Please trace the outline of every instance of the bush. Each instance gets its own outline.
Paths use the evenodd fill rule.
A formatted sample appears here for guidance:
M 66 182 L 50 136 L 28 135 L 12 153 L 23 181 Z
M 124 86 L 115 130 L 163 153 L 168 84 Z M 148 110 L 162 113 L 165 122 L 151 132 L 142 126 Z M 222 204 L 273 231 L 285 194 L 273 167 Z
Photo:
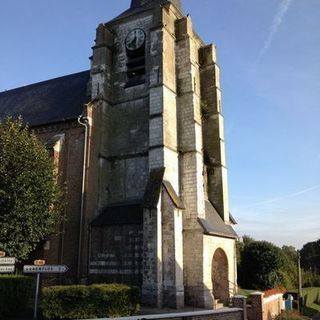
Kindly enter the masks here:
M 34 279 L 30 277 L 14 275 L 2 275 L 0 278 L 0 300 L 1 312 L 0 317 L 6 319 L 17 315 L 23 312 L 27 309 L 28 305 L 31 300 L 33 296 L 34 288 Z
M 57 286 L 44 288 L 42 292 L 42 300 L 41 304 L 43 317 L 46 319 L 84 319 L 95 318 L 116 317 L 129 316 L 138 311 L 139 301 L 140 296 L 138 288 L 119 284 L 95 284 L 88 286 L 81 285 L 63 286 Z

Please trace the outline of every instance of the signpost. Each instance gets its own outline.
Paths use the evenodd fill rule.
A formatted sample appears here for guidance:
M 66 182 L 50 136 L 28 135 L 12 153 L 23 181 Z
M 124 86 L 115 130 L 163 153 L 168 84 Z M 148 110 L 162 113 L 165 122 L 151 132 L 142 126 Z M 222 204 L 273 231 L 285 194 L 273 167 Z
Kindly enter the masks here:
M 0 273 L 14 273 L 15 271 L 15 267 L 16 259 L 12 257 L 5 257 L 6 255 L 6 253 L 2 251 L 0 251 Z
M 23 268 L 23 272 L 26 273 L 33 274 L 37 274 L 37 278 L 35 295 L 34 310 L 34 319 L 38 318 L 37 317 L 38 301 L 39 296 L 40 278 L 40 274 L 45 274 L 64 273 L 68 271 L 68 267 L 65 265 L 45 265 L 45 261 L 43 260 L 36 260 L 33 265 L 25 265 Z
M 15 258 L 3 257 L 4 258 L 0 258 L 0 265 L 14 265 L 16 261 L 16 259 Z
M 15 271 L 15 266 L 13 265 L 9 265 L 11 266 L 0 266 L 0 273 L 14 273 Z
M 32 265 L 25 265 L 23 268 L 23 272 L 26 273 L 35 273 L 39 274 L 44 273 L 64 273 L 68 271 L 68 267 L 64 265 L 46 265 L 42 266 Z

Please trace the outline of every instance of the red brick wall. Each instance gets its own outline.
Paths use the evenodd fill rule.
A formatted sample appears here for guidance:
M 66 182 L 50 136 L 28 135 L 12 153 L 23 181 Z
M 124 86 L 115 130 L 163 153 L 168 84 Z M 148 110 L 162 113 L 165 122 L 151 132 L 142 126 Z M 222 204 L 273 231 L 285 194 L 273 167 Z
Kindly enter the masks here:
M 39 258 L 44 258 L 47 264 L 66 264 L 70 269 L 64 278 L 72 279 L 76 276 L 77 268 L 77 262 L 80 208 L 81 202 L 82 173 L 83 165 L 84 129 L 75 121 L 73 122 L 67 122 L 54 125 L 33 128 L 33 130 L 42 142 L 51 146 L 53 141 L 55 141 L 59 135 L 62 142 L 60 153 L 57 150 L 53 152 L 54 161 L 57 166 L 58 180 L 65 193 L 64 199 L 65 199 L 65 220 L 56 230 L 58 235 L 52 235 L 49 239 L 49 246 L 42 251 L 37 252 Z M 49 278 L 54 282 L 54 277 Z
M 269 294 L 266 298 L 264 293 L 257 292 L 250 295 L 251 304 L 247 306 L 247 312 L 248 320 L 272 320 L 276 316 L 280 314 L 283 306 L 283 294 L 278 292 L 271 295 Z

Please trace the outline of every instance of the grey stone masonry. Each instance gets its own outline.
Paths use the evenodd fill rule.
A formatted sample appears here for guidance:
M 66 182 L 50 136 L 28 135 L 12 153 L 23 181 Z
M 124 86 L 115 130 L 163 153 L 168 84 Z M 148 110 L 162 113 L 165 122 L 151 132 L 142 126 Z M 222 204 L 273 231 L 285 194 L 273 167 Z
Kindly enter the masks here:
M 91 95 L 92 137 L 96 137 L 95 142 L 89 149 L 90 154 L 88 166 L 90 173 L 90 183 L 86 190 L 86 215 L 104 223 L 104 226 L 94 225 L 97 230 L 91 232 L 90 269 L 111 282 L 112 278 L 141 283 L 143 304 L 160 307 L 182 308 L 186 305 L 214 308 L 214 301 L 212 283 L 212 262 L 215 250 L 226 250 L 229 268 L 225 268 L 226 276 L 231 282 L 236 282 L 234 270 L 235 254 L 231 239 L 226 239 L 220 234 L 211 234 L 210 223 L 199 223 L 208 220 L 229 224 L 226 166 L 224 144 L 219 73 L 213 46 L 206 46 L 193 29 L 191 18 L 182 14 L 180 1 L 134 0 L 130 8 L 112 21 L 98 26 L 95 46 L 93 50 L 91 74 Z M 111 218 L 107 213 L 129 207 L 133 203 L 138 204 L 142 211 L 137 213 L 137 220 L 133 222 L 130 210 L 121 213 L 126 221 L 110 222 Z M 140 244 L 129 253 L 139 255 L 139 264 L 132 261 L 129 269 L 119 244 L 134 243 L 129 232 Z M 207 213 L 205 205 L 208 201 L 216 208 Z M 153 180 L 154 172 L 161 172 L 161 178 Z M 230 319 L 227 312 L 218 319 Z M 142 41 L 135 49 L 128 47 L 128 38 L 132 47 Z M 108 261 L 109 254 L 119 258 Z M 209 213 L 218 214 L 207 220 Z M 101 245 L 101 239 L 109 239 Z M 204 319 L 212 319 L 203 314 Z
M 142 297 L 142 303 L 145 305 L 149 305 L 158 307 L 162 307 L 162 277 L 161 244 L 161 215 L 158 215 L 158 208 L 153 209 L 145 209 L 143 214 L 144 218 L 143 225 L 144 236 L 143 251 L 143 274 Z
M 216 62 L 216 48 L 211 44 L 200 49 L 200 63 L 201 67 L 200 71 L 201 87 L 201 105 L 203 117 L 202 120 L 202 126 L 204 149 L 204 161 L 206 169 L 208 188 L 208 197 L 224 221 L 228 224 L 229 220 L 228 191 L 224 139 L 224 122 L 221 108 L 221 96 L 219 68 Z
M 201 44 L 194 36 L 191 19 L 190 17 L 185 17 L 176 21 L 176 65 L 177 75 L 178 105 L 178 116 L 180 163 L 180 188 L 181 196 L 186 208 L 183 218 L 184 226 L 184 279 L 186 304 L 204 306 L 204 297 L 206 289 L 203 285 L 203 271 L 202 267 L 203 261 L 203 256 L 202 231 L 198 223 L 198 217 L 205 217 L 204 204 L 204 192 L 202 142 L 199 77 L 198 50 Z

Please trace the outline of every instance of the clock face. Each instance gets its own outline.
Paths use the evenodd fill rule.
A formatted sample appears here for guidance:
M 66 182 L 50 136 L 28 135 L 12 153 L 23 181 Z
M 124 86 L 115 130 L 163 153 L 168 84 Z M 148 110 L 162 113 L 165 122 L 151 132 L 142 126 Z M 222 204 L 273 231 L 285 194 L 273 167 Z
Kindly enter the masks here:
M 144 31 L 141 29 L 134 29 L 128 34 L 125 40 L 125 43 L 127 50 L 132 51 L 137 50 L 137 49 L 141 48 L 145 41 L 145 36 L 146 38 Z

